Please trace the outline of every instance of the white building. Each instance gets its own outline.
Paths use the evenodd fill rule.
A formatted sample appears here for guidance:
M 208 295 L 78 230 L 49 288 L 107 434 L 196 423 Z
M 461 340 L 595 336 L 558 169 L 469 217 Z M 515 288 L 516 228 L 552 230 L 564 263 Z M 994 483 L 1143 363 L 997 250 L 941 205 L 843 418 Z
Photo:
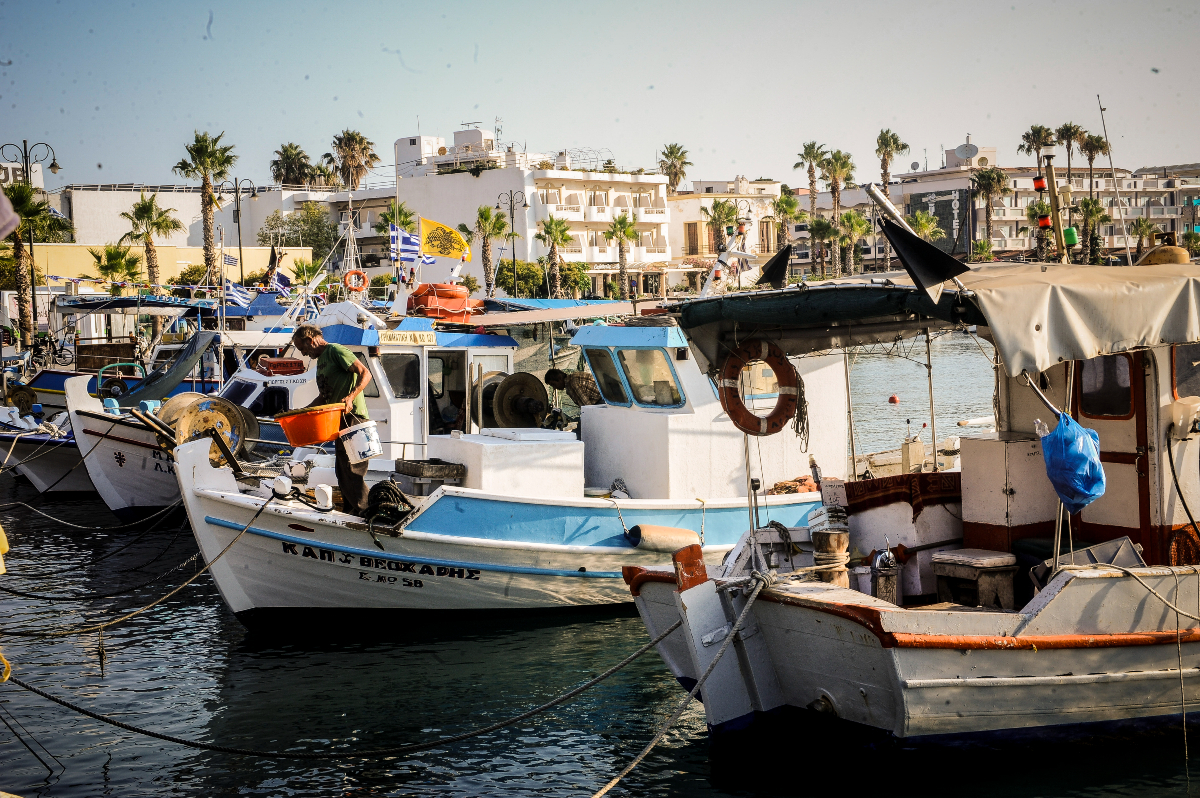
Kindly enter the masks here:
M 738 218 L 747 220 L 746 248 L 754 257 L 750 264 L 751 268 L 760 267 L 777 249 L 777 221 L 773 213 L 773 203 L 782 195 L 782 183 L 767 179 L 749 180 L 743 175 L 729 181 L 692 181 L 692 190 L 679 192 L 667 198 L 671 213 L 669 244 L 672 252 L 677 254 L 677 265 L 693 287 L 698 287 L 697 276 L 702 278 L 717 255 L 716 236 L 705 212 L 711 210 L 714 201 L 721 200 L 734 203 L 738 209 Z

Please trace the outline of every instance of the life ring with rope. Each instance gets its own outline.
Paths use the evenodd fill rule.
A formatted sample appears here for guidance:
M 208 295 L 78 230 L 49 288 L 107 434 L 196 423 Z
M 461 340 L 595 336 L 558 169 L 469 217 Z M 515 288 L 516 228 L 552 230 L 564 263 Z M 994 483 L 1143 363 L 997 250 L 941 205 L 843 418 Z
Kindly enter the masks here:
M 368 278 L 364 271 L 357 269 L 347 271 L 343 278 L 343 284 L 347 290 L 359 292 L 365 290 L 369 282 Z
M 739 430 L 753 436 L 767 436 L 781 431 L 795 415 L 798 402 L 798 388 L 799 378 L 793 365 L 778 346 L 764 339 L 751 339 L 744 342 L 729 354 L 720 371 L 718 382 L 718 394 L 722 407 Z M 739 390 L 739 379 L 742 369 L 750 362 L 762 361 L 773 370 L 779 386 L 777 404 L 769 415 L 762 417 L 750 411 L 742 400 Z

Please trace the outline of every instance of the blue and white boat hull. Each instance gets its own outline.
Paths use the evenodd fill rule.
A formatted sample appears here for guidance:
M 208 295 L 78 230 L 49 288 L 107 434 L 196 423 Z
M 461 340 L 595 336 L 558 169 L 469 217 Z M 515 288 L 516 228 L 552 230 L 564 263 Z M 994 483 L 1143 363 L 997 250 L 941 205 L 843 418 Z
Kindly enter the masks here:
M 227 605 L 242 618 L 285 610 L 392 610 L 431 611 L 559 609 L 631 602 L 631 597 L 621 578 L 622 566 L 669 564 L 670 554 L 635 548 L 625 540 L 622 527 L 640 523 L 669 524 L 699 531 L 704 520 L 706 559 L 715 565 L 726 555 L 747 525 L 745 498 L 709 501 L 704 511 L 700 502 L 588 499 L 569 500 L 503 496 L 465 488 L 440 489 L 430 496 L 396 536 L 378 535 L 382 550 L 373 541 L 362 519 L 335 511 L 320 512 L 294 501 L 274 501 L 252 522 L 267 494 L 242 493 L 230 470 L 213 468 L 208 461 L 208 441 L 180 445 L 175 451 L 181 492 L 202 556 L 212 563 L 248 522 L 248 530 L 210 569 Z M 801 525 L 820 498 L 815 494 L 781 497 L 770 508 L 771 517 L 790 526 Z

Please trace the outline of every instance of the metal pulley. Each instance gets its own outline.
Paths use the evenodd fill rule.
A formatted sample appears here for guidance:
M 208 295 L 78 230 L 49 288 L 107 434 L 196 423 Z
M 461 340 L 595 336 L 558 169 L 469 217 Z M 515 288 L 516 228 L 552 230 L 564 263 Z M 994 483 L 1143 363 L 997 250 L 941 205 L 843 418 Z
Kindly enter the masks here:
M 219 434 L 231 452 L 237 452 L 244 445 L 247 434 L 247 427 L 240 408 L 222 397 L 211 396 L 192 403 L 185 408 L 173 425 L 176 431 L 176 439 L 179 444 L 208 437 L 213 433 Z M 210 445 L 209 460 L 215 468 L 226 464 L 215 442 Z

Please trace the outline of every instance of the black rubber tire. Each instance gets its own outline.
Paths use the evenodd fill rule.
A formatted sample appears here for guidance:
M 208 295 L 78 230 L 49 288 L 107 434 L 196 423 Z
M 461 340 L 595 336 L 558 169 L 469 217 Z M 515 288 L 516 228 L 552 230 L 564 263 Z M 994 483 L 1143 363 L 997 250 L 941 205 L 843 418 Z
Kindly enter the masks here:
M 106 379 L 100 387 L 98 392 L 101 399 L 106 398 L 119 398 L 125 395 L 129 392 L 129 386 L 123 379 L 114 377 Z

